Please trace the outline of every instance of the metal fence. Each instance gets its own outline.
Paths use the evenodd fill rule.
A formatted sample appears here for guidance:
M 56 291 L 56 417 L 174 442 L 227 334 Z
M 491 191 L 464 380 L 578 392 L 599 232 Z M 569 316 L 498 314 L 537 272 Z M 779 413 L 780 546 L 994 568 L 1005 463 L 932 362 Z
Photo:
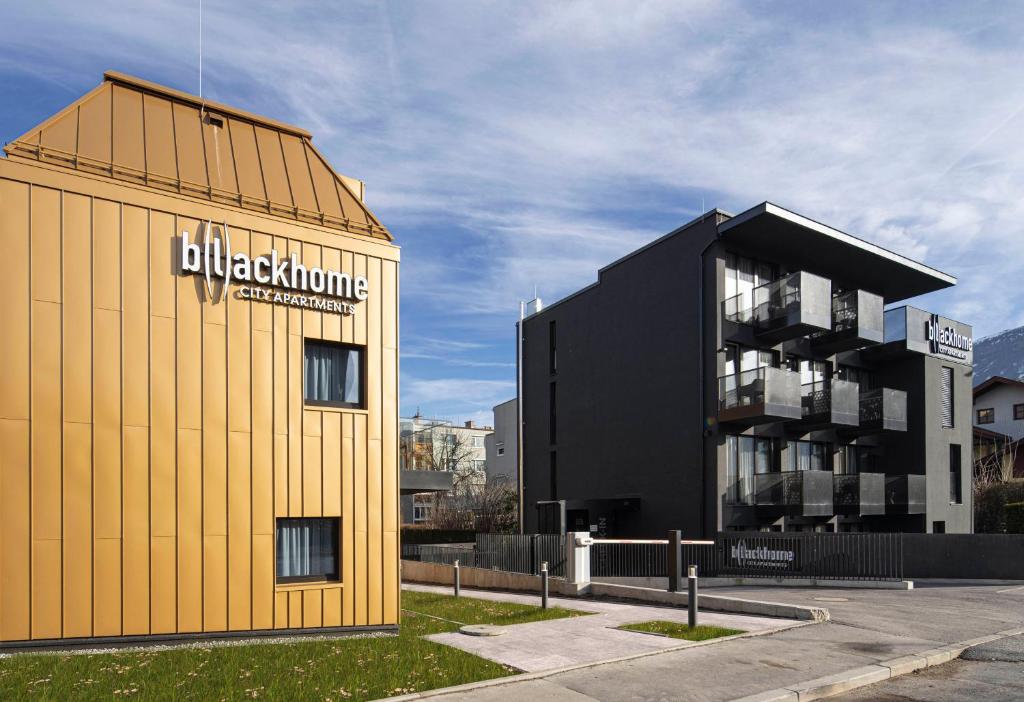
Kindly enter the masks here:
M 667 558 L 668 540 L 622 540 L 603 539 L 594 541 L 590 553 L 591 577 L 666 577 L 668 573 Z
M 402 559 L 451 565 L 458 559 L 461 566 L 474 567 L 529 574 L 539 574 L 542 563 L 547 562 L 549 575 L 560 577 L 565 576 L 565 536 L 557 534 L 512 535 L 507 534 L 476 534 L 474 545 L 442 545 L 402 544 Z
M 788 578 L 864 580 L 901 580 L 904 576 L 903 534 L 894 533 L 796 533 L 720 532 L 713 544 L 682 544 L 682 566 L 696 565 L 701 577 Z M 542 562 L 548 562 L 551 576 L 565 577 L 566 536 L 557 534 L 510 535 L 502 534 L 476 534 L 475 544 L 433 545 L 402 544 L 402 558 L 450 565 L 459 559 L 460 565 L 538 575 Z M 668 540 L 615 540 L 599 539 L 590 547 L 591 577 L 668 577 Z

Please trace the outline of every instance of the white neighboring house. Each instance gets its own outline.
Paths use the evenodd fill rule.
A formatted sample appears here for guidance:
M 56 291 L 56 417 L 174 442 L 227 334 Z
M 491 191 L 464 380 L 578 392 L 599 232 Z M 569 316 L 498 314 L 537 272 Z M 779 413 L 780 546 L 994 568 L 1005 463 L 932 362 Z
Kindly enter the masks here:
M 487 477 L 485 440 L 493 431 L 492 427 L 478 426 L 471 420 L 458 425 L 452 421 L 415 416 L 400 419 L 400 469 L 404 471 L 428 470 L 437 469 L 433 464 L 442 452 L 433 450 L 434 443 L 444 441 L 458 442 L 467 449 L 463 465 L 444 468 L 461 474 L 457 476 L 458 490 L 479 490 L 486 485 Z M 402 524 L 420 524 L 429 522 L 432 517 L 436 492 L 424 492 L 413 494 L 403 494 L 400 499 Z
M 518 471 L 517 399 L 513 398 L 494 407 L 494 432 L 485 438 L 486 452 L 486 467 L 488 483 L 502 482 L 517 493 L 519 492 Z
M 1007 436 L 1015 441 L 1024 438 L 1024 381 L 997 376 L 988 379 L 973 389 L 973 414 L 975 427 Z

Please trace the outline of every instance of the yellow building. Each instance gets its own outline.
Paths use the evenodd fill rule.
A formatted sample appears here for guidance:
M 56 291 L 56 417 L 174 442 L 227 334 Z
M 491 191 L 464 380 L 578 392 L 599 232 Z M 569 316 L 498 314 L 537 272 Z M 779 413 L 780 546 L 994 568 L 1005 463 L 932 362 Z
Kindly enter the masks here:
M 117 73 L 107 73 L 101 86 L 7 145 L 0 163 L 0 245 L 5 261 L 0 291 L 0 647 L 60 640 L 395 626 L 399 618 L 397 441 L 398 251 L 389 234 L 362 202 L 362 182 L 336 174 L 301 129 Z

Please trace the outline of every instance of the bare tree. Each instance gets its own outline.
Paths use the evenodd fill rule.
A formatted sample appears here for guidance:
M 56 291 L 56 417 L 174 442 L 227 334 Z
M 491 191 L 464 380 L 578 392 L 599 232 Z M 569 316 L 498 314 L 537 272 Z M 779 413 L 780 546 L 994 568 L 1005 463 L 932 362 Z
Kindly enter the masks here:
M 431 522 L 433 527 L 445 529 L 474 529 L 476 501 L 486 483 L 486 473 L 478 467 L 474 459 L 477 452 L 466 433 L 446 423 L 438 422 L 402 437 L 400 449 L 404 465 L 409 469 L 446 471 L 452 474 L 452 487 L 450 491 L 434 494 Z
M 991 443 L 983 445 L 981 449 L 981 455 L 975 458 L 974 465 L 974 483 L 976 489 L 983 489 L 992 484 L 1010 482 L 1014 477 L 1014 471 L 1020 442 L 1013 440 L 1009 437 L 991 439 Z

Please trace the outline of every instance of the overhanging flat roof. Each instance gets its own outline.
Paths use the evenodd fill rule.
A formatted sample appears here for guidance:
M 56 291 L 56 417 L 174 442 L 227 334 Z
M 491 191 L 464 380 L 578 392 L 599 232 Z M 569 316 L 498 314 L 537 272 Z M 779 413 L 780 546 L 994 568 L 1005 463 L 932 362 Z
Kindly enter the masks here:
M 957 282 L 955 277 L 770 203 L 764 202 L 720 224 L 718 228 L 721 239 L 728 243 L 734 243 L 753 256 L 785 263 L 792 270 L 804 270 L 828 277 L 837 287 L 865 289 L 883 296 L 887 304 L 953 286 Z

